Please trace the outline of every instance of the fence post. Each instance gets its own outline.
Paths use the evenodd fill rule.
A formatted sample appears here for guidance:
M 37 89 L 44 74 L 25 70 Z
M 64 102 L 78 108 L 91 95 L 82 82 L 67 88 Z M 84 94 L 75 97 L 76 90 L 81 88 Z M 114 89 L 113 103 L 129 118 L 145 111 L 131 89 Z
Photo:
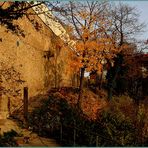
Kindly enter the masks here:
M 23 111 L 25 122 L 27 122 L 28 118 L 28 87 L 24 87 L 24 94 L 23 101 L 24 111 Z
M 100 137 L 96 136 L 96 146 L 97 148 L 99 144 L 98 143 L 98 138 Z
M 2 81 L 3 83 L 2 79 L 2 75 L 0 73 L 0 114 L 1 116 L 2 108 L 2 94 L 3 94 L 1 90 L 2 90 Z M 0 132 L 0 134 L 1 134 L 1 133 Z
M 11 116 L 11 111 L 10 107 L 11 109 L 10 97 L 8 97 L 8 105 L 7 103 L 8 109 L 8 115 Z
M 76 130 L 75 125 L 76 127 L 76 121 L 74 119 L 74 136 L 73 134 L 74 138 L 73 136 L 74 143 L 73 146 L 77 145 L 76 144 Z
M 63 130 L 62 128 L 62 124 L 61 122 L 60 129 L 60 142 L 62 142 L 62 138 L 63 132 L 62 134 Z

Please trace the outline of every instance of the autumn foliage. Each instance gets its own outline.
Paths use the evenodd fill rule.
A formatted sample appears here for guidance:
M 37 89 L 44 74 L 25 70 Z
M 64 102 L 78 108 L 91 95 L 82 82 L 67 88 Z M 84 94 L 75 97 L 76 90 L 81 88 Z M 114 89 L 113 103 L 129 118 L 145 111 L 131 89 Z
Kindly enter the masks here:
M 46 70 L 47 74 L 51 69 L 53 73 L 54 92 L 52 89 L 42 98 L 38 95 L 30 104 L 31 111 L 29 114 L 29 124 L 40 136 L 54 137 L 63 144 L 67 146 L 147 146 L 148 142 L 148 110 L 146 104 L 147 94 L 146 90 L 147 84 L 147 74 L 144 76 L 143 68 L 147 73 L 147 68 L 143 63 L 143 52 L 139 49 L 137 41 L 133 39 L 133 36 L 141 31 L 143 25 L 138 23 L 138 19 L 134 8 L 119 4 L 119 8 L 111 6 L 108 2 L 100 2 L 96 1 L 88 2 L 79 2 L 71 1 L 60 6 L 60 9 L 51 5 L 58 15 L 61 15 L 61 23 L 63 20 L 65 29 L 71 40 L 74 44 L 70 47 L 68 43 L 66 44 L 60 37 L 52 38 L 54 52 L 47 52 L 48 61 L 46 59 L 46 65 L 50 62 L 54 65 L 51 67 L 47 67 Z M 7 77 L 3 77 L 7 80 L 14 79 L 11 83 L 18 81 L 23 84 L 23 82 L 20 78 L 20 74 L 15 71 L 13 67 L 9 69 L 4 66 L 4 70 L 0 72 Z M 77 87 L 70 82 L 71 87 L 67 87 L 61 86 L 62 76 L 64 72 L 72 77 L 76 76 L 78 80 Z M 5 24 L 9 28 L 13 29 L 15 33 L 18 28 L 12 25 L 12 20 L 18 19 L 26 12 L 24 11 L 18 16 L 8 16 L 8 10 L 3 12 L 7 13 L 8 22 L 3 21 L 2 24 Z M 58 58 L 62 49 L 65 53 L 61 56 L 64 56 L 69 58 L 59 61 Z M 91 77 L 84 79 L 85 72 L 89 73 Z M 14 98 L 18 95 L 20 90 L 16 90 L 16 94 L 12 94 Z M 3 86 L 3 92 L 8 91 L 12 92 L 8 87 L 7 91 Z M 103 78 L 104 70 L 106 74 Z M 95 83 L 91 84 L 91 79 Z M 49 82 L 46 81 L 47 87 Z M 48 59 L 52 57 L 52 61 Z M 17 1 L 16 5 L 19 6 Z M 11 11 L 14 12 L 13 8 Z M 146 92 L 144 96 L 144 91 Z

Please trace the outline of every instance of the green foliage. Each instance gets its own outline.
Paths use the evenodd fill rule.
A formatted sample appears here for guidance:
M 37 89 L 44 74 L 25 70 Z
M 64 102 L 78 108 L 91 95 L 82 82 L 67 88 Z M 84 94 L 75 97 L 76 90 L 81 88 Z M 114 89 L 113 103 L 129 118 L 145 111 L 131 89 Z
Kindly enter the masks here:
M 29 118 L 30 119 L 29 122 L 32 126 L 33 124 L 33 129 L 38 132 L 38 133 L 42 135 L 46 135 L 46 131 L 50 130 L 51 131 L 53 130 L 53 126 L 55 131 L 57 127 L 58 129 L 59 123 L 59 115 L 57 107 L 58 101 L 59 100 L 52 100 L 52 99 L 50 96 L 49 99 L 47 101 L 43 102 L 43 106 L 42 104 L 41 108 L 35 109 L 32 113 Z
M 125 62 L 124 55 L 121 53 L 120 53 L 113 59 L 114 61 L 114 65 L 112 68 L 111 66 L 107 73 L 106 79 L 107 79 L 108 94 L 108 98 L 111 99 L 112 99 L 112 94 L 114 90 L 117 94 L 121 94 L 125 93 L 127 85 L 126 82 L 125 75 L 127 72 L 127 67 L 123 66 L 124 60 Z
M 92 141 L 94 140 L 94 136 L 91 136 L 91 134 L 88 134 L 88 132 L 91 132 L 94 127 L 93 126 L 93 122 L 90 121 L 86 119 L 84 115 L 74 107 L 71 107 L 65 100 L 57 97 L 51 96 L 47 99 L 49 100 L 44 101 L 42 106 L 41 107 L 41 108 L 36 109 L 30 114 L 29 121 L 30 126 L 32 126 L 34 131 L 43 136 L 53 137 L 60 141 L 60 137 L 61 123 L 62 125 L 62 131 L 63 129 L 62 138 L 62 143 L 67 146 L 72 146 L 74 142 L 73 141 L 74 130 L 74 126 L 80 129 L 76 131 L 76 144 L 79 145 L 84 145 L 86 146 L 92 144 L 92 142 L 90 142 L 90 137 L 91 137 L 91 141 L 96 142 Z M 85 138 L 82 139 L 81 136 Z
M 140 146 L 147 145 L 147 141 L 148 131 L 147 133 L 143 131 L 147 131 L 146 126 L 148 123 L 148 121 L 146 115 L 146 111 L 143 104 L 142 104 L 138 107 L 133 103 L 132 99 L 127 96 L 122 96 L 119 98 L 113 98 L 113 99 L 110 104 L 109 108 L 108 108 L 101 113 L 101 117 L 99 118 L 99 122 L 103 124 L 104 128 L 103 130 L 104 134 L 105 135 L 111 139 L 119 143 L 120 145 L 125 146 Z
M 100 122 L 104 124 L 104 129 L 103 131 L 106 136 L 120 144 L 120 145 L 125 146 L 129 146 L 133 143 L 134 137 L 133 135 L 135 134 L 134 127 L 132 123 L 131 124 L 130 120 L 126 120 L 124 116 L 121 113 L 117 114 L 113 114 L 110 112 L 103 112 L 102 115 L 101 120 Z
M 18 145 L 15 140 L 14 137 L 19 135 L 18 134 L 16 131 L 12 130 L 8 132 L 6 132 L 5 131 L 3 135 L 0 135 L 0 145 L 1 147 L 6 146 L 4 147 L 14 146 L 18 146 Z
M 96 120 L 90 120 L 80 111 L 76 108 L 69 105 L 63 98 L 51 96 L 47 100 L 43 102 L 42 108 L 35 109 L 30 116 L 30 126 L 32 126 L 34 131 L 38 132 L 40 135 L 55 138 L 63 144 L 63 146 L 73 146 L 75 142 L 75 146 L 96 146 L 96 139 L 99 146 L 142 146 L 147 144 L 148 136 L 146 128 L 146 111 L 143 105 L 137 109 L 131 98 L 127 96 L 122 96 L 119 98 L 113 98 L 108 107 L 100 114 Z M 61 132 L 61 126 L 62 128 L 62 141 L 60 140 Z M 138 136 L 141 135 L 142 139 Z M 75 133 L 75 139 L 74 136 L 74 131 Z M 98 140 L 97 138 L 98 135 Z

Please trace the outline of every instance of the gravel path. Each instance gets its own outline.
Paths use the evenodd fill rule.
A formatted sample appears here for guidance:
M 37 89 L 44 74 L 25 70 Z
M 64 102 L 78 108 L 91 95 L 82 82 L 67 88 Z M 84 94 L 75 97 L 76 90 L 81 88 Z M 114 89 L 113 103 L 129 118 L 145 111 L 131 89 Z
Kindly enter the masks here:
M 4 131 L 5 132 L 11 131 L 11 129 L 15 130 L 18 133 L 24 136 L 20 137 L 15 137 L 16 140 L 19 146 L 27 146 L 25 147 L 34 146 L 39 146 L 46 147 L 44 146 L 55 147 L 60 146 L 54 139 L 44 138 L 39 136 L 35 133 L 33 133 L 33 132 L 26 129 L 21 129 L 13 120 L 7 119 L 0 119 L 0 132 L 2 135 Z

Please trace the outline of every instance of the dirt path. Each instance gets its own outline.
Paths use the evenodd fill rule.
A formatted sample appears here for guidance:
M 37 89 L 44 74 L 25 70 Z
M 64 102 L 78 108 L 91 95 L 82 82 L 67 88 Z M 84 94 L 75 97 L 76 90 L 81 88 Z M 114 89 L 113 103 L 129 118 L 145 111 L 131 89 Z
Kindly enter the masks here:
M 18 146 L 39 146 L 46 147 L 44 146 L 55 147 L 60 146 L 54 139 L 44 138 L 39 136 L 35 133 L 33 133 L 33 132 L 26 129 L 23 129 L 18 126 L 13 120 L 7 119 L 0 119 L 0 131 L 2 135 L 5 132 L 11 131 L 11 129 L 15 130 L 17 133 L 22 135 L 22 137 L 15 137 L 16 140 L 18 144 Z

